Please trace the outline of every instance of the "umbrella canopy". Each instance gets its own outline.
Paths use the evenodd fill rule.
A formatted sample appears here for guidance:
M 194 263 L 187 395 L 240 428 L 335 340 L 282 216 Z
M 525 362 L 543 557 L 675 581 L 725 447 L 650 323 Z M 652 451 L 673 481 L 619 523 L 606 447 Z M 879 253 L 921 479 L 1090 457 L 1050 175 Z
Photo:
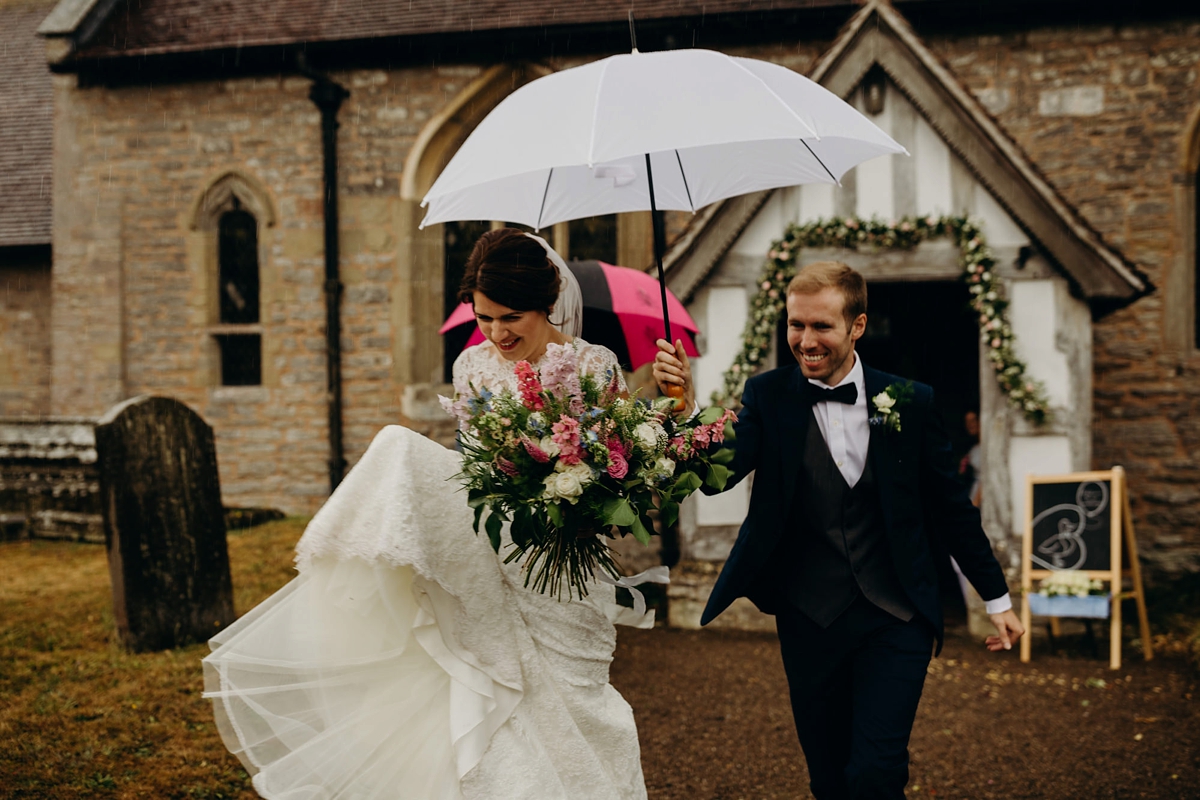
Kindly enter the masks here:
M 653 360 L 657 349 L 654 341 L 663 334 L 663 320 L 659 282 L 641 271 L 593 260 L 568 262 L 568 266 L 579 282 L 583 298 L 583 338 L 592 343 L 604 345 L 613 350 L 624 368 L 631 371 Z M 472 305 L 463 302 L 452 312 L 439 331 L 447 338 L 447 345 L 461 348 L 481 342 L 484 338 L 476 324 Z M 692 337 L 699 329 L 678 299 L 668 291 L 667 302 L 673 326 L 687 331 L 688 335 L 680 337 L 689 356 L 699 355 Z
M 422 202 L 428 209 L 422 226 L 451 220 L 504 219 L 539 229 L 563 221 L 595 215 L 652 209 L 693 211 L 720 199 L 760 190 L 807 183 L 836 183 L 846 171 L 868 158 L 907 151 L 843 100 L 805 77 L 776 64 L 702 49 L 619 55 L 539 78 L 506 97 L 478 126 L 447 165 Z

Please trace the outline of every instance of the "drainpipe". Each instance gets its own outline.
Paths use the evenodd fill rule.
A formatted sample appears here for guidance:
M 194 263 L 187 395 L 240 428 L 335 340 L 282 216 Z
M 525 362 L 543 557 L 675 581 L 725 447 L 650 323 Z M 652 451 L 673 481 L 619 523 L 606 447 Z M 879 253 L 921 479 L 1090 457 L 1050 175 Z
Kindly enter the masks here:
M 323 205 L 325 272 L 327 379 L 328 420 L 330 452 L 328 465 L 331 492 L 338 487 L 344 476 L 346 464 L 343 445 L 342 388 L 340 335 L 341 327 L 340 302 L 344 286 L 340 280 L 337 178 L 337 113 L 342 103 L 350 94 L 346 89 L 326 76 L 309 68 L 302 52 L 295 57 L 299 72 L 314 81 L 308 95 L 320 111 L 323 149 Z

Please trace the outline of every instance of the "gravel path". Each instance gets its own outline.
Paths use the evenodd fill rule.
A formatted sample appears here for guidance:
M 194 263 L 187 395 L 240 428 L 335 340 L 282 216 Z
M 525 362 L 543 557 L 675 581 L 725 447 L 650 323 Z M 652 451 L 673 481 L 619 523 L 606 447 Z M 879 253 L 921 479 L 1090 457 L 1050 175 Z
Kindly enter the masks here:
M 1165 798 L 1200 798 L 1200 711 L 1196 675 L 1181 659 L 1159 658 L 1147 663 L 1127 651 L 1125 667 L 1115 673 L 1086 653 L 1066 657 L 1036 650 L 1030 664 L 1020 664 L 1016 651 L 996 656 L 962 635 L 951 635 L 941 656 L 932 662 L 911 745 L 910 797 L 967 798 Z M 644 769 L 651 800 L 758 800 L 810 798 L 803 759 L 794 732 L 776 640 L 773 635 L 703 631 L 658 630 L 621 630 L 611 680 L 631 704 L 638 719 Z

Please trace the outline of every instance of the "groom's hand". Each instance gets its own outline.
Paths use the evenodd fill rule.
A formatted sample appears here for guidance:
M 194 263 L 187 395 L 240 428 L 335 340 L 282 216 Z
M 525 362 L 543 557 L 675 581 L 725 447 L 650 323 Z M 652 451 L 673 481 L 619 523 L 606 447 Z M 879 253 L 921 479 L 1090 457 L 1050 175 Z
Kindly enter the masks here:
M 675 406 L 681 413 L 690 413 L 695 407 L 695 396 L 689 359 L 683 348 L 682 341 L 678 340 L 674 346 L 664 339 L 659 338 L 656 343 L 659 349 L 653 365 L 653 375 L 660 390 L 664 395 L 678 397 L 679 387 L 683 390 L 683 403 Z
M 986 646 L 991 651 L 1009 650 L 1025 632 L 1024 627 L 1012 609 L 1000 613 L 990 615 L 991 620 L 997 631 L 996 635 L 987 636 Z

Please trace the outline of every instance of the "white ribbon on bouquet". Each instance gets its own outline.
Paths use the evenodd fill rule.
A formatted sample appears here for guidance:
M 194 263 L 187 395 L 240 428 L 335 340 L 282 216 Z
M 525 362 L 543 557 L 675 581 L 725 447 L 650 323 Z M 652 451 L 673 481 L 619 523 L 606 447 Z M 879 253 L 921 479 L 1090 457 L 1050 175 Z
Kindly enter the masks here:
M 601 583 L 629 590 L 634 602 L 633 608 L 615 604 L 605 610 L 612 624 L 643 629 L 653 628 L 655 620 L 655 610 L 647 611 L 645 598 L 642 592 L 635 587 L 648 583 L 670 584 L 669 570 L 668 566 L 656 566 L 635 575 L 614 579 L 604 574 L 597 574 L 596 579 Z

